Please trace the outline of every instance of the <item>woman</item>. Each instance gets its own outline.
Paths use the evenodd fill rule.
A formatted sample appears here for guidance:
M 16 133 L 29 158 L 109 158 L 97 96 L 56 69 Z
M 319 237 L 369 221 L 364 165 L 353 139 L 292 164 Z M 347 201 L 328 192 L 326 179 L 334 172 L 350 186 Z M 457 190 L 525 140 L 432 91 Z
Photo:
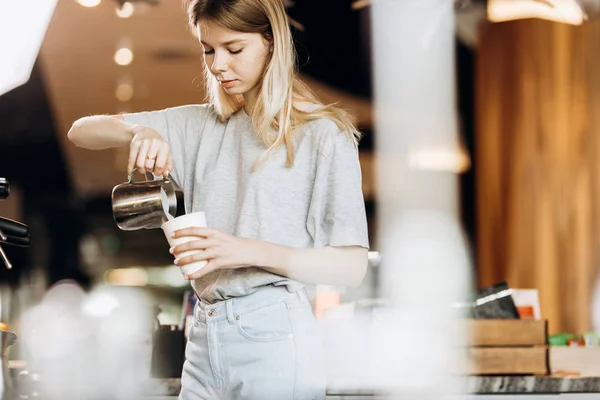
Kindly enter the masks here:
M 67 136 L 77 145 L 91 150 L 130 145 L 129 172 L 135 168 L 158 175 L 169 174 L 184 187 L 186 210 L 205 212 L 209 228 L 191 228 L 178 231 L 175 235 L 196 236 L 197 240 L 170 249 L 180 266 L 203 259 L 209 263 L 189 278 L 199 298 L 187 347 L 180 399 L 323 399 L 325 395 L 325 376 L 315 321 L 303 284 L 359 285 L 366 271 L 368 239 L 357 147 L 359 134 L 346 114 L 333 106 L 322 106 L 296 76 L 294 46 L 282 0 L 193 0 L 188 7 L 190 24 L 203 47 L 208 104 L 183 106 L 163 110 L 115 116 L 89 116 L 76 121 Z M 191 257 L 177 258 L 181 253 L 191 249 L 202 250 Z

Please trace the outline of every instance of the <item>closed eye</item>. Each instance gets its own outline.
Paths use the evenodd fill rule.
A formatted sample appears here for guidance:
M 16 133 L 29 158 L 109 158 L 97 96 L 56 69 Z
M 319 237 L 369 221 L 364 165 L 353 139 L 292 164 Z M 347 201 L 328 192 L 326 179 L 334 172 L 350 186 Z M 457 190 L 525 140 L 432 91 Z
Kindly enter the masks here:
M 230 50 L 229 49 L 230 54 L 239 54 L 241 53 L 243 49 L 239 49 L 241 50 L 234 50 L 236 51 Z M 208 55 L 213 54 L 214 54 L 214 50 L 204 50 L 204 54 Z

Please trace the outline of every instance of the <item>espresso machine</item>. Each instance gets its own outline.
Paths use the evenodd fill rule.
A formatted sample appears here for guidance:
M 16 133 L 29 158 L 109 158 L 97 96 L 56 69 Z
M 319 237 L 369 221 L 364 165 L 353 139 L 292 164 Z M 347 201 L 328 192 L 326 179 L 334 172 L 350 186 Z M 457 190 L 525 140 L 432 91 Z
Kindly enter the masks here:
M 8 270 L 14 268 L 2 247 L 7 245 L 14 246 L 27 247 L 30 243 L 30 234 L 28 226 L 22 223 L 6 218 L 0 216 L 0 258 Z M 6 330 L 0 330 L 0 364 L 1 368 L 0 379 L 0 400 L 8 400 L 14 398 L 16 389 L 8 367 L 8 362 L 7 351 L 8 347 L 15 343 L 17 339 L 17 335 L 13 332 Z M 0 200 L 4 200 L 8 198 L 10 194 L 10 184 L 6 178 L 0 178 Z
M 0 257 L 7 269 L 12 269 L 12 265 L 5 252 L 2 245 L 9 245 L 25 247 L 29 246 L 30 242 L 30 235 L 28 226 L 22 223 L 6 218 L 0 216 Z M 0 178 L 0 200 L 4 200 L 8 198 L 10 194 L 10 184 L 6 178 Z

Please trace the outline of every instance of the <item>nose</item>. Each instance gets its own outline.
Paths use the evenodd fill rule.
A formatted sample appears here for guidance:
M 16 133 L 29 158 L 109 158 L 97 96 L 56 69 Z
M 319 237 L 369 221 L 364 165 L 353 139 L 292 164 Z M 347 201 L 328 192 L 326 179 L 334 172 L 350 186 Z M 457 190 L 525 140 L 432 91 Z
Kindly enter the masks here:
M 211 66 L 211 70 L 213 74 L 215 74 L 223 72 L 227 70 L 227 56 L 221 52 L 219 52 L 215 51 L 214 57 Z

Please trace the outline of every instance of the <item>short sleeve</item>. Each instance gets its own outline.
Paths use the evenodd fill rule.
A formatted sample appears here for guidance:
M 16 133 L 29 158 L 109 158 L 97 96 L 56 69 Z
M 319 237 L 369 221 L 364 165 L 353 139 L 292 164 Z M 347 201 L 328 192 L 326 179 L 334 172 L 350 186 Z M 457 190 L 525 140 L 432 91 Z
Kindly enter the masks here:
M 173 178 L 181 185 L 185 185 L 186 173 L 190 172 L 195 162 L 191 149 L 197 149 L 202 136 L 202 132 L 207 116 L 207 110 L 206 105 L 186 105 L 162 110 L 125 114 L 123 115 L 125 122 L 132 124 L 146 126 L 151 128 L 157 131 L 169 145 L 173 156 L 174 170 L 172 174 Z
M 329 134 L 319 154 L 307 226 L 309 232 L 313 238 L 315 247 L 332 246 L 357 246 L 369 248 L 369 243 L 365 205 L 362 190 L 362 176 L 357 147 L 351 139 L 339 132 Z

